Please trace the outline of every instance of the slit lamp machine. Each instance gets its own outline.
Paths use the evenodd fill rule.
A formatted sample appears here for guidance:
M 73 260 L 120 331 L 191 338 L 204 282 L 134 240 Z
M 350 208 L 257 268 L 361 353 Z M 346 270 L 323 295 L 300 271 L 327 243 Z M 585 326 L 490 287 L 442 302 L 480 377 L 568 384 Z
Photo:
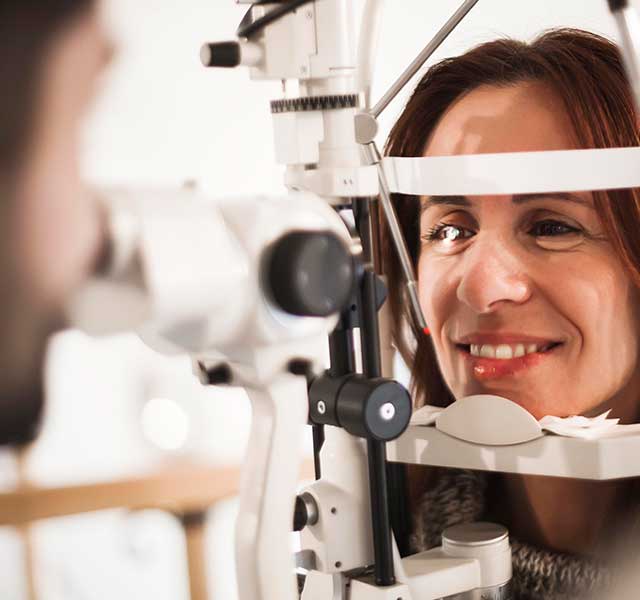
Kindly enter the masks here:
M 279 197 L 253 197 L 215 202 L 195 190 L 111 190 L 101 194 L 109 229 L 109 249 L 102 268 L 69 304 L 72 322 L 92 335 L 135 329 L 150 347 L 165 354 L 188 353 L 202 384 L 244 386 L 252 403 L 253 419 L 242 483 L 235 546 L 240 600 L 410 600 L 510 598 L 511 558 L 508 535 L 504 527 L 483 522 L 446 529 L 441 547 L 402 558 L 390 526 L 397 503 L 389 501 L 389 479 L 397 462 L 602 480 L 640 475 L 639 462 L 625 459 L 640 452 L 640 434 L 589 441 L 542 434 L 528 413 L 507 400 L 491 396 L 457 401 L 439 417 L 437 427 L 410 426 L 412 403 L 407 390 L 392 379 L 392 357 L 385 283 L 380 257 L 380 218 L 384 218 L 401 265 L 414 328 L 421 333 L 426 327 L 417 295 L 416 279 L 392 203 L 392 194 L 504 194 L 640 187 L 640 148 L 424 158 L 382 158 L 375 142 L 379 116 L 479 1 L 465 0 L 378 103 L 371 103 L 371 83 L 384 1 L 366 0 L 360 12 L 351 0 L 235 0 L 248 8 L 234 41 L 204 44 L 200 55 L 204 67 L 247 67 L 252 80 L 283 81 L 283 96 L 271 102 L 277 163 L 284 165 L 286 193 Z M 623 1 L 608 1 L 619 27 L 627 70 L 636 98 L 640 98 L 640 30 L 635 12 Z M 313 428 L 316 480 L 298 491 L 301 434 L 307 423 Z M 302 551 L 293 555 L 290 532 L 300 530 Z M 498 430 L 511 432 L 509 439 L 501 438 Z

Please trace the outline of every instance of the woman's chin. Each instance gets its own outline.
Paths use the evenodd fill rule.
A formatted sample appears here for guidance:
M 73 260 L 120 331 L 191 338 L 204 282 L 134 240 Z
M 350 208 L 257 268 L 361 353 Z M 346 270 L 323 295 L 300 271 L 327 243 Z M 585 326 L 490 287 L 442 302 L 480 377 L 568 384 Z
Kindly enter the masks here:
M 455 359 L 455 381 L 464 383 L 452 386 L 456 398 L 479 394 L 490 394 L 503 397 L 516 403 L 533 415 L 538 420 L 548 415 L 564 417 L 580 414 L 581 407 L 561 400 L 556 390 L 563 389 L 566 383 L 566 364 L 562 357 L 562 346 L 542 353 L 538 352 L 506 360 L 487 357 L 472 356 L 467 352 L 459 350 Z

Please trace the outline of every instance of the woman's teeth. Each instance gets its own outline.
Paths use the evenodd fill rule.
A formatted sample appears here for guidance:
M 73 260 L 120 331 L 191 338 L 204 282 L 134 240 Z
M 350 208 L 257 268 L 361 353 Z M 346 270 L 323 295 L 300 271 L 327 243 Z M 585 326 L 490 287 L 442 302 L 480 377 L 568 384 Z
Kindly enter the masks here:
M 487 344 L 481 345 L 470 345 L 470 354 L 473 356 L 487 358 L 507 360 L 520 357 L 538 352 L 543 352 L 551 348 L 552 344 L 520 344 L 510 345 L 505 344 L 497 345 L 491 345 Z

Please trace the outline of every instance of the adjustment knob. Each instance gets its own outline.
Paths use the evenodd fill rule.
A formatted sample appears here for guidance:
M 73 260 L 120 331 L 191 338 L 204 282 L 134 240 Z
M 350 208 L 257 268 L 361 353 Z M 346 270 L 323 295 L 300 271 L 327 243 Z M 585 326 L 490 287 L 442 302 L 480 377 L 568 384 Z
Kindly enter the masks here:
M 263 270 L 264 283 L 278 307 L 290 314 L 298 316 L 325 317 L 338 312 L 350 301 L 354 287 L 355 267 L 353 258 L 345 244 L 334 234 L 329 232 L 293 232 L 285 235 L 277 241 L 267 255 L 266 264 Z
M 229 41 L 225 42 L 206 43 L 201 48 L 200 55 L 200 59 L 204 67 L 212 67 L 233 68 L 242 65 L 252 67 L 259 65 L 263 61 L 264 51 L 260 45 L 250 42 Z
M 310 525 L 314 525 L 318 522 L 319 516 L 319 511 L 317 503 L 314 497 L 307 492 L 296 497 L 294 516 L 293 531 L 301 531 L 306 527 Z
M 309 419 L 314 424 L 330 425 L 344 428 L 347 432 L 355 436 L 378 441 L 391 441 L 398 438 L 407 428 L 411 420 L 412 402 L 409 393 L 402 385 L 392 380 L 383 378 L 368 379 L 360 375 L 348 375 L 336 378 L 326 372 L 312 381 L 309 390 Z
M 350 433 L 359 437 L 381 441 L 391 441 L 398 438 L 406 429 L 410 423 L 412 405 L 411 398 L 407 390 L 400 384 L 392 380 L 382 378 L 374 379 L 367 379 L 360 376 L 353 376 L 347 380 L 340 392 L 337 407 L 337 413 L 338 419 L 343 428 Z
M 208 67 L 216 67 L 233 68 L 241 65 L 241 48 L 238 42 L 233 41 L 231 42 L 205 43 L 201 48 L 200 57 L 203 66 Z

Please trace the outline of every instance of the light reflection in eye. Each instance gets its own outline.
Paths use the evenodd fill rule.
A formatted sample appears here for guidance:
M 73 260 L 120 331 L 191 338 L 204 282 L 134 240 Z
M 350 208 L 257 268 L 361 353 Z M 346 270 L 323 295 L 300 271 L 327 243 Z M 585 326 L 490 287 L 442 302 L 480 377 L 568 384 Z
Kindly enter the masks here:
M 472 236 L 473 232 L 470 231 L 452 224 L 438 224 L 429 230 L 423 237 L 426 241 L 431 242 L 441 241 L 442 242 L 454 242 L 460 239 L 464 239 Z
M 461 230 L 457 228 L 451 226 L 444 228 L 445 239 L 450 241 L 454 241 L 459 237 L 461 236 Z

